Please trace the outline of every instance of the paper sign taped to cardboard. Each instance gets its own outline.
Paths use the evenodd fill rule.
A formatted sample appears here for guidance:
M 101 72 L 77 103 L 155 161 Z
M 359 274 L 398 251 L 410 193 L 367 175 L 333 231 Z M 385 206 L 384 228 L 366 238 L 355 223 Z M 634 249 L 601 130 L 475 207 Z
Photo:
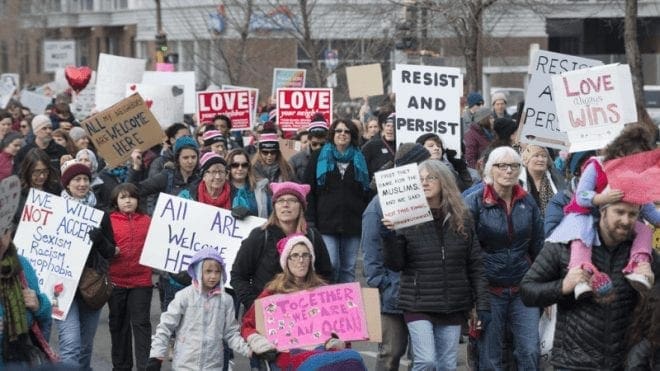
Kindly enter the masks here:
M 394 223 L 395 229 L 403 228 L 419 224 L 433 220 L 431 212 L 420 181 L 419 172 L 417 164 L 416 163 L 377 172 L 374 175 L 377 187 L 379 199 L 384 218 L 388 219 Z
M 383 85 L 381 65 L 378 63 L 374 64 L 346 67 L 346 74 L 348 85 L 350 99 L 361 98 L 365 96 L 374 96 L 383 94 Z

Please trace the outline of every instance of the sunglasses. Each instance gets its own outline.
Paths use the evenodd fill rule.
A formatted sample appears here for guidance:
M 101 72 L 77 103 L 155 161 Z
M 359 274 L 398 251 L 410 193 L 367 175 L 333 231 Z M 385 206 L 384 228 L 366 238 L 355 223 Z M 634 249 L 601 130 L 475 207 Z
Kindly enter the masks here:
M 249 163 L 245 162 L 246 163 L 241 163 L 235 162 L 231 164 L 230 167 L 235 169 L 240 168 L 249 168 Z

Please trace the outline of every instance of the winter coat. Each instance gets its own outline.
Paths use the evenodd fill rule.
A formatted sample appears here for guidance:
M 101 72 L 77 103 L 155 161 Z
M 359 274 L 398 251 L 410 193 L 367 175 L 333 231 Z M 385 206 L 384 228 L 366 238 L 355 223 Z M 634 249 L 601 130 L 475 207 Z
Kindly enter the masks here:
M 97 202 L 94 207 L 105 212 L 108 212 L 112 204 L 111 195 L 112 195 L 112 191 L 119 183 L 115 178 L 104 172 L 100 172 L 102 173 L 97 174 L 97 178 L 93 179 L 91 186 L 91 188 L 95 195 Z
M 330 173 L 326 174 L 325 184 L 321 186 L 317 185 L 316 174 L 318 159 L 320 150 L 313 153 L 306 171 L 307 178 L 305 181 L 311 188 L 308 198 L 308 205 L 306 211 L 306 219 L 316 227 L 322 234 L 331 235 L 338 235 L 356 237 L 361 235 L 362 214 L 369 201 L 369 194 L 355 178 L 355 167 L 350 162 L 342 177 L 338 166 Z
M 107 271 L 109 266 L 109 259 L 114 257 L 116 244 L 115 241 L 110 218 L 108 213 L 104 213 L 99 228 L 102 234 L 98 241 L 92 243 L 91 249 L 86 261 L 85 266 L 95 268 L 101 271 Z
M 476 168 L 477 162 L 492 141 L 486 134 L 484 128 L 477 123 L 472 123 L 464 136 L 465 152 L 464 157 L 469 167 Z
M 486 185 L 482 190 L 474 192 L 467 196 L 465 201 L 473 216 L 476 231 L 483 253 L 483 258 L 486 275 L 489 285 L 495 287 L 512 287 L 518 285 L 543 245 L 543 227 L 540 211 L 533 198 L 518 185 L 514 185 L 511 213 L 507 214 L 504 202 L 495 192 L 492 185 Z
M 364 254 L 363 265 L 363 272 L 368 286 L 378 288 L 380 296 L 381 313 L 401 313 L 401 311 L 397 306 L 399 291 L 400 274 L 385 267 L 383 255 L 383 243 L 380 233 L 383 215 L 378 196 L 376 196 L 369 203 L 362 216 L 362 224 L 361 247 Z
M 152 269 L 139 263 L 149 227 L 151 219 L 147 214 L 137 213 L 126 214 L 121 212 L 116 211 L 110 214 L 115 241 L 120 250 L 120 254 L 116 256 L 111 263 L 109 271 L 110 277 L 114 285 L 121 288 L 152 287 Z
M 396 149 L 396 145 L 394 142 L 386 144 L 382 136 L 376 136 L 367 142 L 361 149 L 366 161 L 370 179 L 372 179 L 375 172 L 379 171 L 383 166 L 389 162 L 393 165 Z
M 279 260 L 279 255 L 276 245 L 279 240 L 286 236 L 280 227 L 271 225 L 264 230 L 260 227 L 253 229 L 247 238 L 242 241 L 231 270 L 231 284 L 240 301 L 245 307 L 249 308 L 268 282 L 272 280 L 276 274 L 283 272 Z M 308 228 L 307 236 L 313 244 L 315 256 L 314 270 L 325 279 L 332 277 L 332 267 L 327 249 L 322 239 L 320 231 Z
M 625 349 L 625 334 L 632 321 L 632 313 L 639 296 L 626 280 L 622 272 L 628 261 L 630 251 L 631 241 L 627 241 L 615 247 L 597 246 L 592 249 L 592 262 L 602 272 L 608 274 L 612 281 L 615 298 L 611 303 L 601 304 L 590 298 L 576 301 L 572 292 L 566 295 L 561 293 L 562 281 L 566 275 L 570 252 L 569 245 L 547 242 L 521 283 L 521 297 L 526 306 L 544 307 L 557 303 L 557 321 L 553 345 L 551 364 L 560 368 L 592 370 L 615 370 L 622 369 L 626 358 Z
M 311 156 L 311 152 L 310 147 L 304 150 L 294 154 L 288 161 L 290 166 L 293 170 L 295 174 L 297 179 L 302 180 L 306 179 L 305 173 L 309 163 Z
M 56 143 L 54 140 L 51 140 L 48 145 L 44 150 L 50 159 L 50 164 L 53 169 L 59 174 L 60 170 L 60 158 L 63 156 L 68 154 L 65 148 Z M 19 174 L 22 163 L 25 157 L 30 150 L 34 148 L 39 148 L 35 142 L 31 142 L 26 144 L 19 150 L 14 159 L 13 170 L 13 174 Z
M 480 247 L 469 216 L 464 217 L 465 232 L 469 235 L 466 238 L 453 231 L 449 224 L 449 215 L 444 218 L 440 229 L 436 220 L 398 230 L 394 233 L 385 233 L 383 253 L 385 266 L 392 270 L 401 272 L 398 307 L 403 311 L 410 312 L 440 313 L 445 314 L 460 312 L 468 312 L 476 304 L 478 310 L 490 310 Z
M 177 195 L 183 190 L 193 183 L 200 179 L 199 173 L 195 172 L 185 182 L 179 169 L 173 169 L 165 168 L 159 173 L 151 177 L 144 179 L 145 173 L 144 169 L 136 171 L 130 167 L 128 173 L 128 177 L 127 181 L 137 185 L 141 199 L 151 195 L 158 195 L 160 192 L 172 195 Z M 149 210 L 150 214 L 154 210 Z M 155 201 L 153 205 L 155 208 Z
M 0 150 L 0 181 L 12 175 L 13 161 L 14 158 L 15 157 L 4 151 Z

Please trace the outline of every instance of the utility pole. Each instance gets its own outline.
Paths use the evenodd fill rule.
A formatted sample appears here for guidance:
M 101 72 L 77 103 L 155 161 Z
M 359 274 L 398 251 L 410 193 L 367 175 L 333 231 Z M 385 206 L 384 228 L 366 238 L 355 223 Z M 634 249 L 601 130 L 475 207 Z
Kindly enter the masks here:
M 156 10 L 157 32 L 155 37 L 156 41 L 156 48 L 155 59 L 156 63 L 164 63 L 165 58 L 165 54 L 168 50 L 167 41 L 167 36 L 163 30 L 162 26 L 161 9 L 161 0 L 155 0 L 156 4 Z

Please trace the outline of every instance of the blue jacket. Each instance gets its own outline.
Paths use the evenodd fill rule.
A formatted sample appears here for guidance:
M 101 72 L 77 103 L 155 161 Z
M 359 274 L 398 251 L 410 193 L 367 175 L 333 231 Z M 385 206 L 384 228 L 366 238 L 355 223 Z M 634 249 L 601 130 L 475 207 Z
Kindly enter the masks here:
M 468 195 L 465 201 L 475 220 L 475 228 L 482 248 L 484 265 L 488 282 L 491 287 L 507 287 L 518 286 L 523 277 L 540 251 L 543 243 L 543 226 L 540 211 L 531 195 L 524 191 L 519 185 L 515 185 L 513 191 L 512 211 L 508 216 L 503 206 L 504 201 L 499 198 L 491 185 L 486 185 L 483 190 Z
M 362 231 L 361 238 L 362 250 L 364 254 L 363 266 L 363 273 L 366 279 L 367 286 L 379 289 L 381 309 L 381 313 L 403 313 L 397 307 L 397 303 L 399 295 L 399 285 L 400 277 L 398 272 L 392 271 L 384 267 L 383 250 L 383 244 L 380 233 L 382 225 L 381 220 L 383 216 L 378 197 L 377 195 L 369 203 L 362 215 Z

